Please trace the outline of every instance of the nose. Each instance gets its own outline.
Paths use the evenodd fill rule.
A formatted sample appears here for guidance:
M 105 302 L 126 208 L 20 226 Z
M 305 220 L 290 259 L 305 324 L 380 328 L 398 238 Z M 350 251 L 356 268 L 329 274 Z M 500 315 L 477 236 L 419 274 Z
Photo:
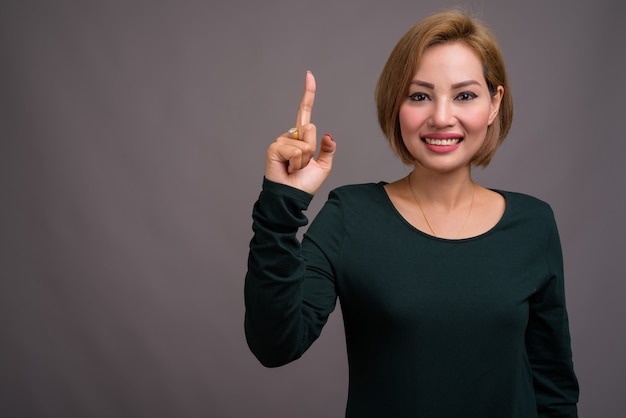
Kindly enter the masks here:
M 452 105 L 449 101 L 445 100 L 441 100 L 436 102 L 431 117 L 431 126 L 438 128 L 442 128 L 451 126 L 454 122 L 454 117 L 453 112 Z

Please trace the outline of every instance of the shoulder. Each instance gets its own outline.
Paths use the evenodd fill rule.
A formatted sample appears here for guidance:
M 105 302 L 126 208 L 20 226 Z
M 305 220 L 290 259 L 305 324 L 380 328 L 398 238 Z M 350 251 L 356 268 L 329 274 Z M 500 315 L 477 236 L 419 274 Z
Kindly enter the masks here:
M 553 227 L 555 223 L 555 216 L 552 207 L 546 202 L 536 197 L 526 194 L 517 192 L 498 190 L 494 190 L 504 196 L 506 203 L 505 213 L 509 219 L 527 222 L 533 224 Z
M 329 198 L 337 198 L 343 200 L 355 200 L 378 198 L 384 196 L 384 182 L 380 182 L 378 183 L 370 183 L 352 184 L 341 186 L 332 190 L 330 193 Z
M 324 207 L 323 211 L 334 210 L 343 212 L 345 216 L 352 217 L 372 216 L 375 212 L 379 217 L 388 210 L 389 201 L 384 189 L 384 181 L 377 183 L 372 183 L 352 184 L 341 186 L 332 190 L 329 195 Z
M 385 194 L 382 181 L 381 183 L 368 183 L 344 185 L 331 190 L 327 200 L 317 215 L 308 231 L 309 238 L 318 236 L 320 232 L 326 236 L 335 236 L 347 228 L 354 230 L 364 230 L 372 226 L 372 220 L 386 216 L 384 198 Z
M 550 205 L 546 202 L 536 197 L 526 194 L 517 192 L 501 190 L 494 189 L 495 192 L 502 194 L 505 198 L 507 204 L 515 205 L 516 208 L 535 211 L 539 212 L 543 212 L 552 213 L 552 209 Z

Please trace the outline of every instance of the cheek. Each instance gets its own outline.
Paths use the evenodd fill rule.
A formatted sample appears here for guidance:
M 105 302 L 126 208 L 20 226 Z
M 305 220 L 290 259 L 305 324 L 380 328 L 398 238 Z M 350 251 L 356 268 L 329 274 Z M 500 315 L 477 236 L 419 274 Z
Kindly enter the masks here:
M 424 117 L 419 110 L 415 107 L 405 105 L 401 105 L 399 112 L 399 120 L 400 128 L 403 133 L 417 130 L 421 125 L 424 121 Z
M 464 126 L 467 131 L 479 133 L 486 132 L 489 122 L 489 109 L 484 109 L 474 109 L 470 111 L 465 112 L 462 122 Z

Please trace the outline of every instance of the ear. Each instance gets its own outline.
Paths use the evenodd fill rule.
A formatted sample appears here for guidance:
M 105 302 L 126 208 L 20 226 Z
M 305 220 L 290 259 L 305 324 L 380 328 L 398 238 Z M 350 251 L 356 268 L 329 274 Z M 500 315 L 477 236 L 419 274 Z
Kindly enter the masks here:
M 491 100 L 489 120 L 488 124 L 491 125 L 499 113 L 501 101 L 504 93 L 504 89 L 503 86 L 498 86 L 496 90 L 496 94 L 492 96 Z

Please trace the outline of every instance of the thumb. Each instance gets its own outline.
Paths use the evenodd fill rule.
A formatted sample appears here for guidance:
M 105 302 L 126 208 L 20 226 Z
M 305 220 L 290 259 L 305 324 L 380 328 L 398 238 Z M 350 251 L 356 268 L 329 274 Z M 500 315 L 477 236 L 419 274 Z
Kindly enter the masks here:
M 336 144 L 333 138 L 330 134 L 325 134 L 322 138 L 321 142 L 320 151 L 317 158 L 317 163 L 321 166 L 326 167 L 329 171 L 332 166 L 333 159 L 336 148 Z

